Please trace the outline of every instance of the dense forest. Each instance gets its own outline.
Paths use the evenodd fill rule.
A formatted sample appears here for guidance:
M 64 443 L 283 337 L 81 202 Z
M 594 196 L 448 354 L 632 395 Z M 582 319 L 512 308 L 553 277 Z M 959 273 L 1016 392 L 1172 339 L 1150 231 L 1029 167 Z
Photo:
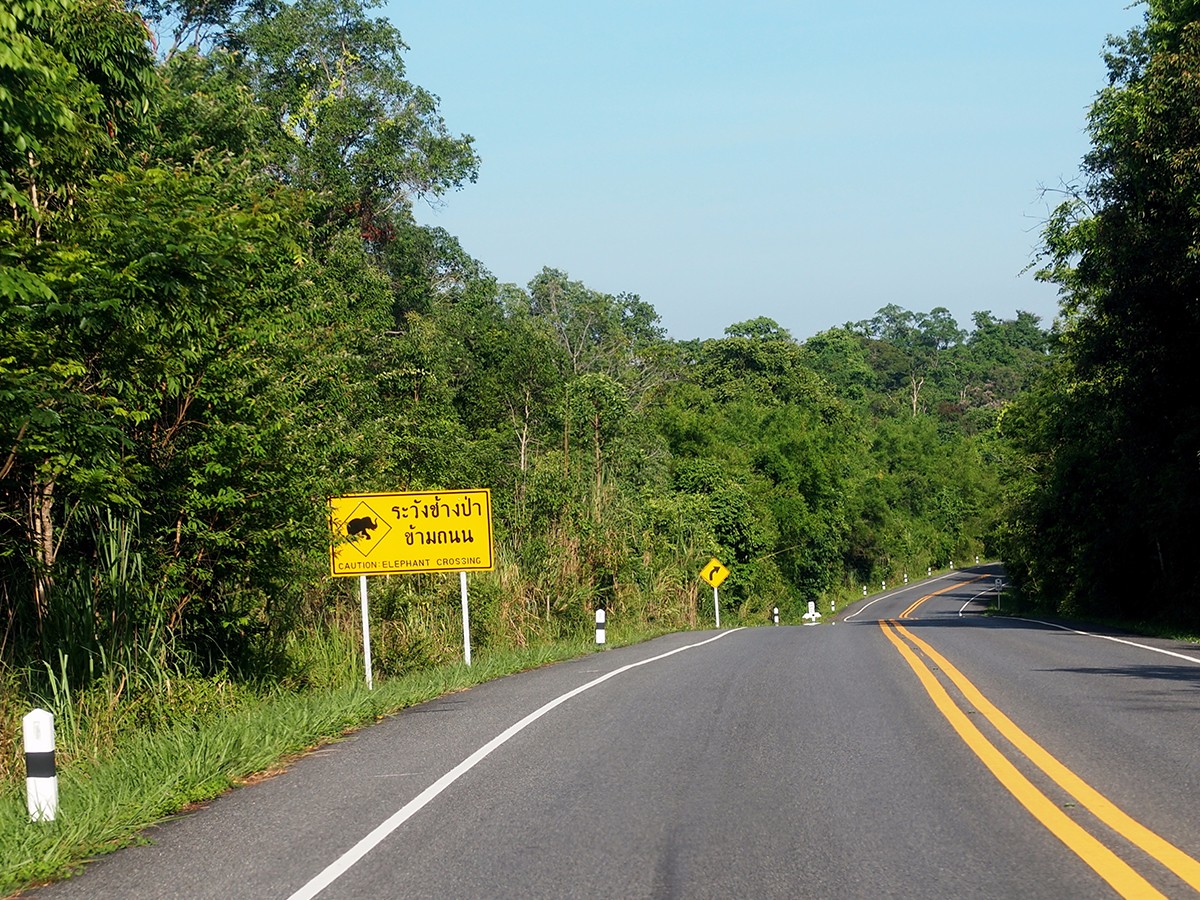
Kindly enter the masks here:
M 1047 225 L 1040 275 L 1063 289 L 1062 319 L 1050 329 L 1028 312 L 1009 320 L 980 310 L 965 329 L 943 308 L 912 312 L 884 302 L 875 316 L 799 340 L 770 318 L 749 318 L 704 341 L 670 340 L 651 303 L 634 293 L 604 294 L 549 266 L 523 286 L 499 283 L 450 233 L 415 223 L 412 203 L 466 188 L 482 171 L 472 140 L 444 123 L 434 94 L 406 80 L 400 32 L 360 0 L 149 2 L 129 8 L 116 0 L 14 0 L 0 16 L 0 411 L 0 685 L 33 690 L 46 666 L 79 683 L 106 668 L 151 665 L 318 684 L 304 649 L 325 633 L 353 634 L 353 586 L 328 577 L 328 498 L 357 492 L 490 487 L 495 511 L 497 568 L 472 580 L 477 645 L 518 646 L 586 631 L 595 609 L 654 628 L 694 626 L 712 613 L 696 573 L 714 555 L 734 572 L 720 593 L 727 616 L 764 624 L 773 605 L 794 622 L 809 600 L 984 556 L 1004 558 L 1028 599 L 1054 611 L 1194 622 L 1200 585 L 1186 555 L 1200 505 L 1198 394 L 1185 359 L 1197 332 L 1197 43 L 1194 4 L 1151 2 L 1146 26 L 1110 47 L 1111 85 L 1097 95 L 1083 182 Z M 430 575 L 380 580 L 373 594 L 378 671 L 396 674 L 458 653 L 457 579 Z
M 1196 537 L 1200 532 L 1200 384 L 1190 360 L 1200 338 L 1200 86 L 1194 76 L 1200 66 L 1200 7 L 1196 0 L 1150 0 L 1144 27 L 1108 42 L 1109 83 L 1093 102 L 1087 124 L 1093 148 L 1083 161 L 1081 178 L 1047 222 L 1039 276 L 1061 287 L 1063 328 L 1051 368 L 1006 416 L 1001 430 L 1021 455 L 1024 475 L 1014 473 L 1002 547 L 1011 571 L 1043 605 L 1066 614 L 1159 620 L 1195 628 L 1200 625 L 1200 574 L 1194 564 Z

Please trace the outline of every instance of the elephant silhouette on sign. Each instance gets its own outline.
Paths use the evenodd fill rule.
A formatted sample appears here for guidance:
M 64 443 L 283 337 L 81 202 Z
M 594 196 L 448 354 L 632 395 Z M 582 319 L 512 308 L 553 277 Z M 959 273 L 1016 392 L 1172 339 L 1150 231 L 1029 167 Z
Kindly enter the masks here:
M 352 538 L 361 535 L 367 539 L 371 539 L 370 531 L 377 528 L 378 524 L 374 520 L 368 516 L 354 518 L 347 521 L 346 526 L 347 535 Z

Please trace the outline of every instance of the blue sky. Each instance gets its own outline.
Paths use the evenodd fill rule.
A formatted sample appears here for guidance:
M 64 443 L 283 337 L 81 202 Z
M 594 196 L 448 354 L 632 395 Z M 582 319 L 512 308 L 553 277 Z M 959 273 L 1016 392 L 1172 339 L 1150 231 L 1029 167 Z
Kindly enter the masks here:
M 967 328 L 976 309 L 1009 319 L 1026 309 L 1050 324 L 1057 310 L 1057 290 L 1020 273 L 1032 257 L 1049 204 L 1040 191 L 1073 180 L 1088 144 L 1085 112 L 1105 80 L 1104 41 L 1140 23 L 1143 10 L 1122 0 L 967 0 L 735 2 L 602 2 L 391 0 L 382 9 L 408 43 L 407 76 L 441 98 L 441 111 L 452 132 L 473 134 L 482 163 L 478 182 L 448 196 L 436 209 L 418 203 L 418 221 L 445 228 L 502 281 L 524 285 L 548 265 L 600 291 L 636 293 L 656 308 L 671 338 L 719 337 L 729 324 L 760 316 L 773 318 L 802 340 L 822 330 L 869 317 L 888 302 L 919 312 L 943 305 Z

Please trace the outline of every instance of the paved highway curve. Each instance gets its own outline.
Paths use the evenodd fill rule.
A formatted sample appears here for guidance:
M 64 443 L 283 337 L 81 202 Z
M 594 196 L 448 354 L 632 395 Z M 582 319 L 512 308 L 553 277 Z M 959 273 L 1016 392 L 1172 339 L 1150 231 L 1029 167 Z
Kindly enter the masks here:
M 237 791 L 149 833 L 150 843 L 104 857 L 75 878 L 31 893 L 38 898 L 86 898 L 671 897 L 1011 897 L 1190 896 L 1200 892 L 1200 765 L 1197 761 L 1200 650 L 1172 642 L 1077 631 L 1036 622 L 979 616 L 997 570 L 980 566 L 889 592 L 816 627 L 768 627 L 680 634 L 511 677 L 422 705 L 304 758 L 285 774 Z

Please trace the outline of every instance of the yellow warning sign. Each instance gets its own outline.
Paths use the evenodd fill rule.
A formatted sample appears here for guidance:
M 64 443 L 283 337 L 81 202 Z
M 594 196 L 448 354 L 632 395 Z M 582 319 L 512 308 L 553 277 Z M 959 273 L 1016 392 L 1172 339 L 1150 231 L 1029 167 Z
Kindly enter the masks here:
M 331 551 L 331 574 L 336 577 L 416 573 L 491 570 L 494 566 L 492 519 L 489 489 L 462 491 L 435 491 L 352 495 L 330 499 Z
M 714 588 L 718 588 L 728 576 L 731 572 L 718 559 L 712 558 L 702 569 L 700 573 L 701 578 Z

